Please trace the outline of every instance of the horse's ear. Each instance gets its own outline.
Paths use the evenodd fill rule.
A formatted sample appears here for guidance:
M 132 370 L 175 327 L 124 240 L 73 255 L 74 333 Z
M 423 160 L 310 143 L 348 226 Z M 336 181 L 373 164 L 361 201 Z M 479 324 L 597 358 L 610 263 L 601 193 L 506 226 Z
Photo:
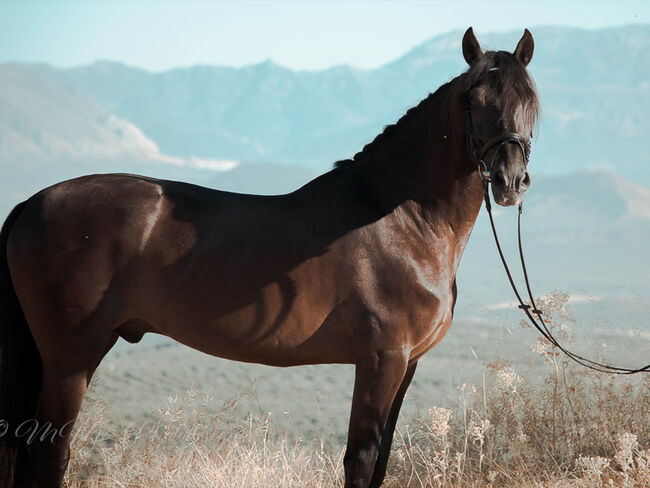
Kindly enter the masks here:
M 516 48 L 514 52 L 515 57 L 516 57 L 522 62 L 524 66 L 528 65 L 533 55 L 534 47 L 534 40 L 532 35 L 528 29 L 526 29 Z
M 469 27 L 465 33 L 463 37 L 462 44 L 463 55 L 465 60 L 470 66 L 482 55 L 482 51 L 480 47 L 479 43 L 473 32 L 473 28 Z

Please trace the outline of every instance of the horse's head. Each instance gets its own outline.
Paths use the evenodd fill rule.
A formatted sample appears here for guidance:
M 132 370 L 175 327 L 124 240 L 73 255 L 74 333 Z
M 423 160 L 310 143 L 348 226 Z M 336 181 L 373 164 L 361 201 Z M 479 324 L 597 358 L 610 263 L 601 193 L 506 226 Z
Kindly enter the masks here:
M 533 36 L 526 30 L 513 53 L 502 51 L 482 51 L 473 31 L 470 27 L 464 35 L 462 45 L 464 58 L 470 66 L 464 77 L 466 101 L 468 142 L 470 152 L 483 178 L 491 182 L 495 202 L 504 206 L 515 205 L 521 202 L 524 193 L 530 185 L 530 178 L 527 168 L 533 128 L 538 115 L 538 103 L 534 84 L 526 69 L 532 57 L 534 46 Z

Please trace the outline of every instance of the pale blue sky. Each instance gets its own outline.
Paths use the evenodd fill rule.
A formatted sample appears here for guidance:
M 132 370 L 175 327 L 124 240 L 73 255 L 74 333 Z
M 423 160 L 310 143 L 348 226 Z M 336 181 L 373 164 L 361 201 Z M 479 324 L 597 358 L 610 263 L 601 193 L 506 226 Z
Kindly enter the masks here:
M 156 71 L 197 64 L 240 66 L 270 59 L 294 69 L 320 69 L 343 63 L 363 68 L 376 67 L 399 56 L 414 46 L 438 34 L 473 25 L 477 34 L 553 24 L 590 29 L 636 23 L 650 23 L 650 1 L 618 2 L 593 1 L 589 2 L 469 2 L 307 2 L 303 1 L 263 2 L 126 2 L 0 1 L 0 62 L 11 60 L 44 62 L 63 67 L 85 64 L 100 59 L 114 60 Z

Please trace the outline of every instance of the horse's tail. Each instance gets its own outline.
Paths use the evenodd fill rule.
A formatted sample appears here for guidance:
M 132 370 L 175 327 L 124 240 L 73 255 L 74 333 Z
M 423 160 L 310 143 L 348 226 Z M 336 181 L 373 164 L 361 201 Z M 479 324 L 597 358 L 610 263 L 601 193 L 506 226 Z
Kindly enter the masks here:
M 13 285 L 8 264 L 7 247 L 10 231 L 27 202 L 23 202 L 15 207 L 5 221 L 0 232 L 0 488 L 14 488 L 18 465 L 24 457 L 26 447 L 19 437 L 20 431 L 16 431 L 22 422 L 34 416 L 42 378 L 42 369 L 41 360 Z

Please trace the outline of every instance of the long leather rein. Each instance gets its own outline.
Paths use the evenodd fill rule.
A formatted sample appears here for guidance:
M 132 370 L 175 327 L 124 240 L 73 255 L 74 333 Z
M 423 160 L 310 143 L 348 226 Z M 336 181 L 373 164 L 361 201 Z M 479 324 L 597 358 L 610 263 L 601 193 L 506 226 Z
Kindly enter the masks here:
M 523 208 L 521 202 L 518 207 L 518 246 L 523 273 L 530 304 L 524 302 L 513 279 L 499 241 L 493 217 L 489 192 L 489 185 L 491 181 L 491 172 L 499 150 L 504 144 L 511 143 L 517 144 L 521 149 L 524 159 L 524 163 L 527 167 L 530 153 L 530 143 L 522 135 L 515 133 L 505 133 L 489 140 L 481 145 L 474 131 L 470 106 L 467 110 L 467 122 L 468 142 L 470 149 L 476 160 L 483 185 L 485 205 L 489 218 L 496 245 L 508 279 L 519 304 L 518 308 L 522 309 L 531 323 L 547 341 L 556 347 L 574 361 L 590 369 L 604 373 L 619 374 L 633 374 L 643 372 L 650 372 L 650 364 L 643 367 L 634 369 L 612 366 L 588 359 L 567 349 L 558 342 L 543 319 L 542 312 L 536 305 L 530 285 L 523 250 L 521 235 L 521 217 Z M 483 158 L 489 149 L 496 147 L 495 151 L 489 166 L 485 162 Z

